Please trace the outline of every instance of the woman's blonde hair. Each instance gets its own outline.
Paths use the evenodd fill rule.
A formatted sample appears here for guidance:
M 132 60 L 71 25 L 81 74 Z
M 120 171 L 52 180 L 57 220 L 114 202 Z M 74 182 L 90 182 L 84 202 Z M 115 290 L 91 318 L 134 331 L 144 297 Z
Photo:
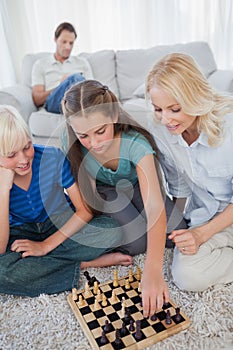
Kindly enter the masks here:
M 184 113 L 191 116 L 198 116 L 197 122 L 198 132 L 204 131 L 208 137 L 208 141 L 211 146 L 217 145 L 223 139 L 222 126 L 224 115 L 233 111 L 233 97 L 217 93 L 210 85 L 207 79 L 192 57 L 186 54 L 178 53 L 173 53 L 167 55 L 158 61 L 152 68 L 147 76 L 146 87 L 147 98 L 151 89 L 155 85 L 170 94 L 178 103 L 181 107 Z
M 29 129 L 26 123 L 23 118 L 17 110 L 12 106 L 4 105 L 0 105 L 0 155 L 4 157 L 8 155 L 17 150 L 22 149 L 31 137 Z

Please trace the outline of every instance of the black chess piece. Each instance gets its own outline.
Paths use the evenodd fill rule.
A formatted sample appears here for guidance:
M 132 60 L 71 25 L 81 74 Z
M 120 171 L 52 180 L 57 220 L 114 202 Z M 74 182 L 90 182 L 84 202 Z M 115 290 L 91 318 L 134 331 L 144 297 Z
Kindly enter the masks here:
M 151 319 L 150 317 L 151 321 L 156 321 L 157 320 L 157 316 L 155 312 L 151 317 Z
M 101 346 L 102 345 L 104 345 L 108 343 L 108 340 L 104 331 L 103 330 L 102 335 L 100 339 Z
M 94 286 L 94 282 L 97 281 L 99 284 L 99 281 L 95 278 L 97 277 L 93 276 L 91 277 L 88 271 L 84 271 L 84 273 L 83 273 L 86 278 L 88 282 L 89 287 L 93 287 Z
M 175 321 L 178 322 L 182 321 L 181 320 L 180 309 L 178 306 L 176 309 Z
M 141 340 L 142 338 L 141 326 L 141 322 L 140 320 L 136 320 L 136 331 L 134 335 L 134 336 L 136 340 Z
M 125 312 L 124 319 L 125 323 L 129 323 L 131 318 L 131 313 L 128 307 L 125 308 Z
M 115 341 L 114 341 L 116 345 L 120 345 L 122 341 L 121 340 L 120 329 L 116 329 L 115 336 Z
M 121 336 L 125 336 L 127 334 L 127 330 L 126 325 L 124 321 L 122 321 L 122 329 L 121 327 L 120 332 Z
M 170 312 L 171 311 L 167 310 L 165 323 L 168 325 L 172 323 Z
M 105 324 L 103 329 L 105 333 L 109 332 L 110 330 L 110 325 L 108 320 L 105 320 Z
M 130 321 L 129 330 L 130 332 L 134 332 L 135 331 L 134 322 L 132 318 Z

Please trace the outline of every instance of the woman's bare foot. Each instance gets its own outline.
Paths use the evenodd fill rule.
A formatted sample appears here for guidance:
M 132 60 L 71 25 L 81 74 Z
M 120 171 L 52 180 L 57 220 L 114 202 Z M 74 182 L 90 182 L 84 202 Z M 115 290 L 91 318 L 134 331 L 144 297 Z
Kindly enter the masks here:
M 83 269 L 90 267 L 105 267 L 115 265 L 119 265 L 128 266 L 133 264 L 133 258 L 129 255 L 124 254 L 119 252 L 114 252 L 116 253 L 108 253 L 101 256 L 95 259 L 90 261 L 86 261 L 82 262 L 80 267 Z

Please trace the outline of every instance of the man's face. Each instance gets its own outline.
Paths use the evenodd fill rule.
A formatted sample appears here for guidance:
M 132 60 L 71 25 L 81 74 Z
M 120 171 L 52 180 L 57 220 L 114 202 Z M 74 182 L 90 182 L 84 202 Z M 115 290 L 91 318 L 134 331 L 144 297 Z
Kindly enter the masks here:
M 61 61 L 66 59 L 69 58 L 70 55 L 75 41 L 75 34 L 72 32 L 65 30 L 63 30 L 60 35 L 56 40 L 55 38 L 56 46 L 56 54 L 57 58 L 61 60 Z

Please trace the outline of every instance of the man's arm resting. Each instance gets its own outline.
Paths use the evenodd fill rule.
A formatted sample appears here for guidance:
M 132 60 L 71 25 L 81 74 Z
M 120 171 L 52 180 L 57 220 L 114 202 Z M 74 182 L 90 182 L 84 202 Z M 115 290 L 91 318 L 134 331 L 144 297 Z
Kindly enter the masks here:
M 32 94 L 33 100 L 36 106 L 39 107 L 43 105 L 45 103 L 47 96 L 51 95 L 49 94 L 54 90 L 50 90 L 46 91 L 44 85 L 35 85 L 32 89 Z

